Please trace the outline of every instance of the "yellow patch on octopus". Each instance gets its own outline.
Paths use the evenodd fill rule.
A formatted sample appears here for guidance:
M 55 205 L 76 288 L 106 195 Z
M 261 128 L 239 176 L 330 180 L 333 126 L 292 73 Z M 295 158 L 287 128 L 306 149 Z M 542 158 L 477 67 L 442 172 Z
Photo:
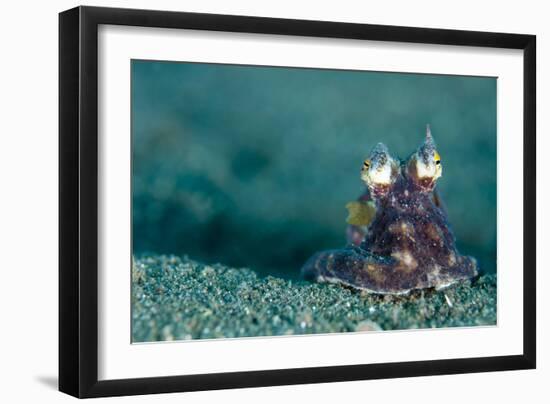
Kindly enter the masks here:
M 405 236 L 414 241 L 414 237 L 413 236 L 414 232 L 414 228 L 410 223 L 406 222 L 397 222 L 399 223 L 394 223 L 389 226 L 389 231 L 394 234 L 400 234 Z
M 363 270 L 367 272 L 368 272 L 372 279 L 378 283 L 382 282 L 386 277 L 386 275 L 383 268 L 375 264 L 369 263 L 365 263 L 363 266 Z
M 409 235 L 414 231 L 413 225 L 407 222 L 402 222 L 401 221 L 400 226 L 402 233 Z
M 368 226 L 372 221 L 375 215 L 376 211 L 376 207 L 372 201 L 353 201 L 346 204 L 346 207 L 348 211 L 348 216 L 346 220 L 348 224 L 352 225 L 361 226 Z
M 451 252 L 449 255 L 448 259 L 448 263 L 450 266 L 454 266 L 456 263 L 456 256 L 454 252 Z
M 418 263 L 409 251 L 405 250 L 403 251 L 396 251 L 391 254 L 394 258 L 398 260 L 399 264 L 397 268 L 402 269 L 406 271 L 412 271 L 418 267 Z

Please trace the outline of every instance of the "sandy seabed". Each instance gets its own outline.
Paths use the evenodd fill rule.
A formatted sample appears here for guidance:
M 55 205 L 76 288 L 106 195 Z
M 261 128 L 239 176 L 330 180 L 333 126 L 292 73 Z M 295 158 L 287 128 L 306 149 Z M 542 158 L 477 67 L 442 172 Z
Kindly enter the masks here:
M 132 338 L 134 342 L 285 335 L 342 332 L 495 325 L 497 304 L 496 275 L 483 275 L 471 281 L 464 281 L 439 291 L 433 289 L 413 291 L 409 295 L 399 296 L 369 294 L 333 284 L 322 284 L 271 277 L 260 277 L 252 270 L 245 268 L 231 268 L 220 264 L 208 265 L 184 257 L 161 255 L 142 255 L 133 259 L 132 278 Z

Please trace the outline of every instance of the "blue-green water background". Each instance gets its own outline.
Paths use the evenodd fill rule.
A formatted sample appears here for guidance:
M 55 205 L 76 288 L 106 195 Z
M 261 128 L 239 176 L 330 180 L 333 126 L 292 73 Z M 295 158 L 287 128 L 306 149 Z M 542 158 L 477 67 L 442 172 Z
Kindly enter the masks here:
M 253 269 L 261 273 L 296 278 L 303 262 L 316 250 L 344 246 L 346 203 L 356 198 L 364 189 L 358 175 L 362 162 L 376 142 L 385 142 L 393 155 L 405 158 L 423 141 L 426 123 L 430 123 L 443 162 L 443 176 L 438 182 L 461 252 L 477 257 L 483 272 L 496 272 L 496 82 L 495 78 L 203 64 L 145 61 L 134 60 L 132 64 L 132 158 L 133 248 L 135 254 L 146 252 L 187 254 L 194 259 Z

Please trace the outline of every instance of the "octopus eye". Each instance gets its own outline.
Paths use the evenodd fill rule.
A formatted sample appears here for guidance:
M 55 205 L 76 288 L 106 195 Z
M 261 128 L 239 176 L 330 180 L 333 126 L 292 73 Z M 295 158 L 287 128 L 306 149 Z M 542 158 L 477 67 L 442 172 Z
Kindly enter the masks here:
M 369 160 L 365 160 L 363 163 L 363 168 L 364 170 L 368 170 L 368 169 L 370 166 L 370 162 Z
M 436 165 L 440 165 L 441 164 L 441 160 L 440 156 L 436 151 L 434 155 L 434 160 Z

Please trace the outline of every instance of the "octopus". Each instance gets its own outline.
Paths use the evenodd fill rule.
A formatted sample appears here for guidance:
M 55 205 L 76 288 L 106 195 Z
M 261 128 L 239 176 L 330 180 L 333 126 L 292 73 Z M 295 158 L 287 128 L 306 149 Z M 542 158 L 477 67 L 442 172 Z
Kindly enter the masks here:
M 391 156 L 386 145 L 378 143 L 364 162 L 361 171 L 361 178 L 367 190 L 358 200 L 348 203 L 347 245 L 343 248 L 317 252 L 302 266 L 301 273 L 304 278 L 315 281 L 337 283 L 371 293 L 386 294 L 408 294 L 411 290 L 429 288 L 442 289 L 459 281 L 474 278 L 478 273 L 478 266 L 475 258 L 460 254 L 442 201 L 435 189 L 437 181 L 442 175 L 441 160 L 428 124 L 424 141 L 410 157 L 402 161 Z

